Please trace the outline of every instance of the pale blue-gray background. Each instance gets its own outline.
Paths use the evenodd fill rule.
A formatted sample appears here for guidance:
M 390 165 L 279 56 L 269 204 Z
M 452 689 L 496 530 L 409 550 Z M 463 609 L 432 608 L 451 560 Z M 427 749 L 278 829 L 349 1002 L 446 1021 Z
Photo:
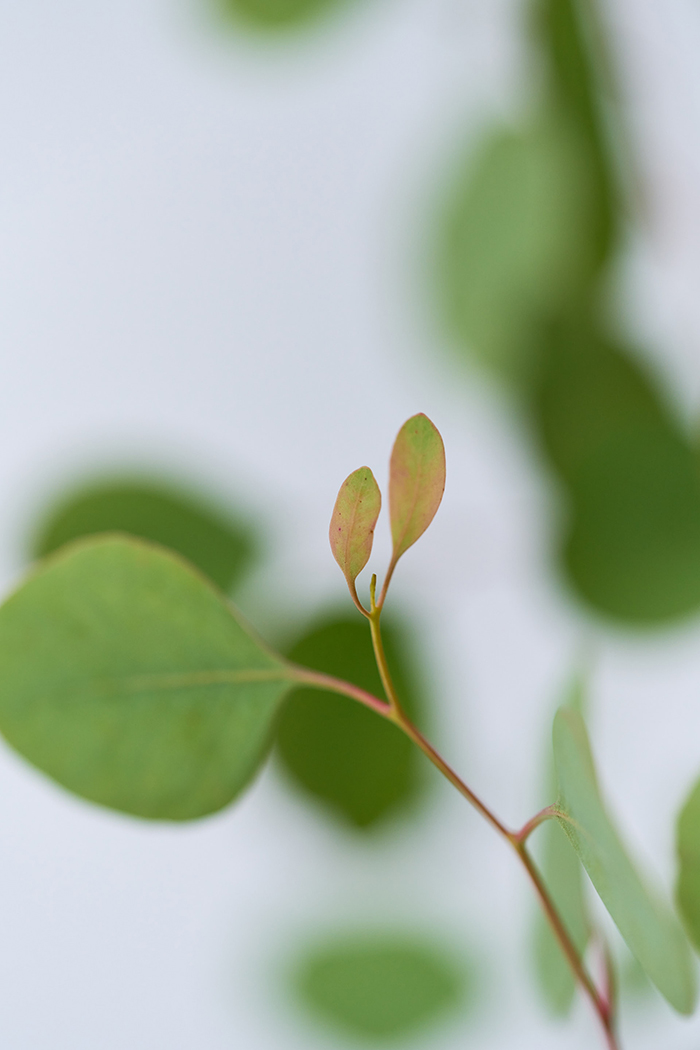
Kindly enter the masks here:
M 522 822 L 538 805 L 548 719 L 583 638 L 598 650 L 591 719 L 603 778 L 637 848 L 670 887 L 673 875 L 672 817 L 700 765 L 700 628 L 697 623 L 651 640 L 600 631 L 563 596 L 548 564 L 547 511 L 554 500 L 505 404 L 481 381 L 453 370 L 430 316 L 424 257 L 433 203 L 458 144 L 522 106 L 525 62 L 512 0 L 366 0 L 290 45 L 219 35 L 203 9 L 182 0 L 6 0 L 0 11 L 0 573 L 8 588 L 21 569 L 22 532 L 44 494 L 81 470 L 130 460 L 181 471 L 241 499 L 267 519 L 272 562 L 249 584 L 242 604 L 269 626 L 340 592 L 325 533 L 337 486 L 351 469 L 368 462 L 383 483 L 391 440 L 406 416 L 424 409 L 442 429 L 448 450 L 449 490 L 430 535 L 407 557 L 396 587 L 429 639 L 443 748 L 508 822 Z M 316 1050 L 329 1045 L 284 997 L 281 973 L 295 940 L 338 923 L 411 922 L 462 941 L 483 968 L 484 1003 L 474 1022 L 448 1027 L 426 1041 L 433 1048 L 589 1048 L 600 1039 L 584 1005 L 563 1029 L 546 1020 L 527 973 L 531 893 L 506 851 L 455 796 L 439 794 L 418 825 L 400 825 L 375 849 L 364 848 L 309 815 L 268 770 L 238 808 L 190 827 L 149 826 L 102 811 L 65 795 L 4 749 L 0 753 L 0 1041 L 7 1050 Z M 630 258 L 620 277 L 633 329 L 661 361 L 688 413 L 697 410 L 700 385 L 700 8 L 694 0 L 609 0 L 640 165 L 643 222 L 630 235 Z M 630 1050 L 691 1050 L 700 1040 L 700 1018 L 686 1023 L 653 1002 L 628 1021 Z M 388 548 L 384 525 L 372 566 L 380 571 Z

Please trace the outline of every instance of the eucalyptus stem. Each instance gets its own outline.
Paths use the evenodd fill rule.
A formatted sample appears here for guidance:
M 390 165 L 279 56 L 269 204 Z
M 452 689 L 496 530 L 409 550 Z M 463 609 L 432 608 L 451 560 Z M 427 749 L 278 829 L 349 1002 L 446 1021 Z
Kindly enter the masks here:
M 403 710 L 390 673 L 382 641 L 380 624 L 381 606 L 375 602 L 376 577 L 371 584 L 371 611 L 365 614 L 369 620 L 375 657 L 387 700 L 387 702 L 348 682 L 330 675 L 289 663 L 286 668 L 290 678 L 300 684 L 345 695 L 363 704 L 396 725 L 412 740 L 444 776 L 481 815 L 516 853 L 534 888 L 546 917 L 558 941 L 577 983 L 591 1002 L 605 1033 L 608 1050 L 620 1050 L 615 1031 L 614 998 L 611 987 L 607 994 L 601 993 L 588 973 L 582 959 L 526 846 L 527 837 L 542 823 L 559 815 L 557 808 L 551 805 L 542 810 L 517 831 L 510 830 L 459 776 L 407 717 Z
M 381 637 L 380 617 L 387 587 L 385 582 L 379 604 L 375 604 L 376 577 L 372 579 L 371 590 L 371 608 L 369 619 L 375 657 L 389 705 L 384 716 L 391 720 L 417 745 L 436 767 L 514 850 L 528 875 L 538 897 L 546 917 L 559 943 L 577 982 L 590 1000 L 603 1028 L 609 1050 L 619 1050 L 614 1027 L 614 997 L 601 994 L 586 969 L 582 958 L 573 942 L 545 884 L 526 847 L 526 840 L 534 829 L 546 820 L 556 816 L 556 807 L 550 806 L 539 812 L 518 831 L 510 831 L 492 811 L 467 785 L 411 722 L 403 711 L 389 669 Z

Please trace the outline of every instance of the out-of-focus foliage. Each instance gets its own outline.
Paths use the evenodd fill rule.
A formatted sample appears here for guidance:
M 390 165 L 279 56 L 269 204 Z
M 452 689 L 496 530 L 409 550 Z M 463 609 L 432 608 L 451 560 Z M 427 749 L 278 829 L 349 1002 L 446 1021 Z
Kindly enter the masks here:
M 585 174 L 585 153 L 565 122 L 547 114 L 521 130 L 502 130 L 491 134 L 479 149 L 476 159 L 468 158 L 453 180 L 443 221 L 440 296 L 447 321 L 457 342 L 492 369 L 510 379 L 521 380 L 529 374 L 545 318 L 575 304 L 596 275 L 597 265 L 590 236 L 595 208 Z
M 696 948 L 700 951 L 700 780 L 694 786 L 679 816 L 677 832 L 677 848 L 679 863 L 679 869 L 676 890 L 676 900 L 687 930 Z
M 257 555 L 257 544 L 251 527 L 187 491 L 144 476 L 139 478 L 116 478 L 97 480 L 70 491 L 46 509 L 42 518 L 33 530 L 30 552 L 32 558 L 42 557 L 68 542 L 91 534 L 120 531 L 157 543 L 177 551 L 189 560 L 225 591 L 233 590 Z
M 278 708 L 290 686 L 286 665 L 256 640 L 216 589 L 177 555 L 134 538 L 105 536 L 78 541 L 49 558 L 0 608 L 0 731 L 8 742 L 37 767 L 80 796 L 118 810 L 153 819 L 186 820 L 213 812 L 228 804 L 244 788 L 265 757 Z
M 349 0 L 216 0 L 219 9 L 226 18 L 257 29 L 275 31 L 293 28 L 307 23 L 328 10 L 346 5 Z
M 444 218 L 439 276 L 446 316 L 456 337 L 465 349 L 507 375 L 521 377 L 529 375 L 543 327 L 552 318 L 591 302 L 614 241 L 616 190 L 607 164 L 596 81 L 598 68 L 604 60 L 597 47 L 592 55 L 579 19 L 593 20 L 589 7 L 576 0 L 537 0 L 530 11 L 536 56 L 540 60 L 543 82 L 535 110 L 520 129 L 491 133 L 473 161 L 467 161 L 454 179 Z
M 696 452 L 658 388 L 628 353 L 595 332 L 585 319 L 551 327 L 544 342 L 541 378 L 533 402 L 543 444 L 569 496 L 569 514 L 563 544 L 563 558 L 570 579 L 590 604 L 624 621 L 649 623 L 690 613 L 700 605 L 700 469 Z
M 341 1033 L 367 1043 L 390 1042 L 401 1040 L 423 1030 L 469 1004 L 469 982 L 466 969 L 455 961 L 453 955 L 434 942 L 400 934 L 375 934 L 338 937 L 307 952 L 298 962 L 292 980 L 295 990 L 308 1010 L 318 1018 Z
M 351 699 L 317 690 L 298 689 L 289 697 L 280 717 L 277 736 L 277 753 L 285 769 L 295 782 L 345 823 L 358 828 L 368 828 L 417 799 L 423 784 L 417 750 L 399 729 Z M 320 621 L 294 645 L 287 655 L 293 662 L 348 680 L 380 697 L 384 695 L 373 652 L 368 624 L 359 616 L 331 614 Z M 411 718 L 421 720 L 423 705 L 417 689 L 414 652 L 405 633 L 389 620 L 383 630 L 386 655 L 399 693 Z
M 439 274 L 444 313 L 459 344 L 510 381 L 529 411 L 534 435 L 560 483 L 565 505 L 560 542 L 561 563 L 570 584 L 592 608 L 624 622 L 654 624 L 692 613 L 700 607 L 700 479 L 695 448 L 655 379 L 632 350 L 623 350 L 607 335 L 600 304 L 609 268 L 620 246 L 623 225 L 619 143 L 624 139 L 619 106 L 614 103 L 602 24 L 590 0 L 533 0 L 530 24 L 543 78 L 533 109 L 520 130 L 491 135 L 478 160 L 456 179 L 445 213 Z
M 584 895 L 583 870 L 580 861 L 570 841 L 555 820 L 547 820 L 537 834 L 542 841 L 541 871 L 558 911 L 579 953 L 583 958 L 590 935 L 591 925 Z M 573 1003 L 576 987 L 571 969 L 553 932 L 542 911 L 538 908 L 534 940 L 535 971 L 546 1002 L 553 1014 L 563 1016 L 568 1013 Z M 582 678 L 577 674 L 569 691 L 566 706 L 578 712 L 582 711 L 584 699 Z M 550 805 L 557 792 L 557 780 L 553 757 L 550 733 L 548 743 L 549 759 L 547 780 L 547 801 Z
M 684 1014 L 692 1013 L 697 999 L 696 973 L 689 946 L 675 916 L 664 902 L 645 886 L 620 839 L 601 798 L 585 725 L 579 713 L 562 707 L 555 716 L 553 738 L 559 790 L 560 823 L 577 852 L 596 890 L 631 951 L 653 983 L 675 1009 Z

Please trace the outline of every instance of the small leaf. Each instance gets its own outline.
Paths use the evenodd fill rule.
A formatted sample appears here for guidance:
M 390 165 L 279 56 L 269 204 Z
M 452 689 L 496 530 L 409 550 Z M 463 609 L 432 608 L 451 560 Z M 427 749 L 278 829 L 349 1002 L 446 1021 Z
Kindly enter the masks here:
M 686 929 L 696 948 L 700 951 L 700 780 L 694 786 L 679 816 L 677 830 L 677 848 L 679 863 L 679 870 L 676 891 L 676 898 Z
M 441 945 L 405 935 L 385 934 L 354 934 L 344 938 L 340 937 L 318 946 L 301 959 L 292 978 L 295 990 L 308 1010 L 340 1032 L 363 1041 L 380 1041 L 401 1040 L 443 1019 L 445 1015 L 465 1005 L 469 989 L 466 972 Z
M 577 712 L 561 708 L 554 720 L 554 751 L 560 790 L 561 825 L 573 844 L 593 884 L 631 951 L 650 979 L 676 1010 L 686 1014 L 692 1012 L 696 1001 L 696 982 L 694 966 L 688 943 L 677 921 L 668 906 L 646 888 L 633 865 L 601 800 L 588 738 L 583 720 Z
M 542 844 L 541 871 L 559 914 L 580 955 L 584 954 L 590 935 L 590 922 L 584 894 L 583 871 L 580 861 L 569 839 L 555 820 L 547 820 L 536 834 Z M 573 1004 L 576 988 L 574 978 L 560 945 L 542 911 L 538 908 L 534 940 L 535 971 L 547 1005 L 555 1016 L 566 1016 Z M 566 706 L 581 713 L 583 705 L 584 693 L 582 676 L 577 674 L 569 687 Z M 550 759 L 547 780 L 546 799 L 548 803 L 556 794 L 556 773 L 554 767 L 550 734 L 548 745 Z
M 277 753 L 287 774 L 307 793 L 345 823 L 359 829 L 369 828 L 416 801 L 423 785 L 418 751 L 398 728 L 348 697 L 305 688 L 295 690 L 283 707 L 277 730 Z M 295 645 L 288 654 L 290 661 L 348 680 L 377 695 L 384 695 L 372 648 L 369 628 L 364 620 L 331 614 L 316 624 Z M 383 628 L 385 652 L 400 696 L 411 719 L 422 722 L 415 665 L 416 648 L 411 639 L 389 619 Z
M 278 707 L 290 686 L 284 661 L 265 649 L 213 586 L 179 557 L 142 541 L 110 536 L 76 542 L 44 562 L 0 609 L 0 731 L 14 748 L 37 767 L 80 796 L 109 807 L 148 818 L 185 820 L 211 813 L 228 804 L 246 785 L 264 759 Z
M 428 417 L 421 413 L 410 418 L 400 430 L 393 447 L 390 464 L 389 498 L 394 561 L 398 559 L 426 530 L 436 514 L 444 493 L 446 472 L 444 446 L 440 434 Z
M 195 565 L 223 590 L 230 591 L 239 581 L 254 559 L 257 545 L 249 526 L 195 494 L 157 479 L 142 477 L 112 477 L 92 481 L 68 492 L 47 508 L 35 529 L 29 553 L 33 559 L 45 556 L 68 542 L 90 535 L 107 532 L 125 532 L 175 550 Z
M 357 576 L 366 565 L 371 553 L 375 525 L 381 509 L 381 492 L 369 467 L 362 467 L 349 475 L 341 487 L 334 507 L 329 530 L 329 536 L 332 552 L 349 584 L 353 584 Z

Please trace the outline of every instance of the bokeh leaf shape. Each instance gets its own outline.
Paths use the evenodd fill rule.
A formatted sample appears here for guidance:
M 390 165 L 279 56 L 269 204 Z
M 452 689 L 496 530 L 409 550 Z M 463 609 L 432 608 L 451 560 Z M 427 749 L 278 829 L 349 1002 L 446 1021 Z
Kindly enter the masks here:
M 238 519 L 183 488 L 145 477 L 112 477 L 92 481 L 69 491 L 48 507 L 34 529 L 30 552 L 32 559 L 45 556 L 66 543 L 84 536 L 106 532 L 125 532 L 175 550 L 195 565 L 223 590 L 229 591 L 238 584 L 255 559 L 257 545 L 251 528 Z
M 444 444 L 438 430 L 425 414 L 420 413 L 407 420 L 400 430 L 395 441 L 390 458 L 389 491 L 390 515 L 394 562 L 419 539 L 431 523 L 439 507 L 445 489 L 446 469 Z
M 330 544 L 334 556 L 349 584 L 353 585 L 357 576 L 366 565 L 371 553 L 375 528 L 381 507 L 381 492 L 369 467 L 362 467 L 349 475 L 341 487 L 333 511 L 329 531 Z
M 700 780 L 694 786 L 680 813 L 677 826 L 677 850 L 679 866 L 676 888 L 676 900 L 687 931 L 696 949 L 700 951 Z
M 267 650 L 210 582 L 175 554 L 139 540 L 107 536 L 75 542 L 46 560 L 0 608 L 0 732 L 21 755 L 65 787 L 88 800 L 144 818 L 187 820 L 217 811 L 234 799 L 250 781 L 266 754 L 276 714 L 290 685 L 284 661 Z
M 547 820 L 537 832 L 541 847 L 541 872 L 560 916 L 579 954 L 583 957 L 589 940 L 591 926 L 584 891 L 583 870 L 578 856 L 567 836 L 556 820 Z M 570 1010 L 576 994 L 575 980 L 560 945 L 542 911 L 538 908 L 534 933 L 534 950 L 535 972 L 546 1003 L 554 1016 L 565 1016 Z M 583 704 L 583 680 L 578 673 L 569 688 L 566 707 L 582 713 Z M 552 755 L 548 770 L 546 795 L 549 800 L 556 796 L 557 780 Z M 551 754 L 551 733 L 547 748 Z
M 311 22 L 316 18 L 337 7 L 343 7 L 341 0 L 218 0 L 219 11 L 229 20 L 252 29 L 274 32 L 293 29 Z
M 339 936 L 308 951 L 298 960 L 292 975 L 292 986 L 308 1011 L 340 1034 L 368 1043 L 401 1041 L 434 1025 L 469 1004 L 469 980 L 466 968 L 457 962 L 453 954 L 438 942 L 414 936 L 385 932 Z
M 694 1009 L 697 995 L 695 969 L 688 942 L 671 909 L 644 884 L 630 858 L 602 802 L 585 725 L 577 712 L 562 707 L 555 717 L 553 734 L 555 759 L 560 790 L 559 807 L 561 811 L 560 823 L 576 850 L 596 890 L 631 951 L 652 982 L 677 1011 L 687 1015 Z
M 530 22 L 532 33 L 544 66 L 543 109 L 557 114 L 578 141 L 581 159 L 581 205 L 586 207 L 591 224 L 585 232 L 591 274 L 595 274 L 610 256 L 615 247 L 620 229 L 620 205 L 618 173 L 621 157 L 620 145 L 624 140 L 619 101 L 598 0 L 535 0 L 532 6 Z
M 304 688 L 295 690 L 282 709 L 277 729 L 277 754 L 287 775 L 307 794 L 347 826 L 367 830 L 417 801 L 424 785 L 417 750 L 398 728 L 350 698 L 321 691 Z M 287 653 L 290 661 L 348 680 L 376 695 L 384 696 L 367 623 L 357 615 L 331 613 L 317 622 Z M 421 720 L 424 706 L 417 689 L 416 650 L 406 632 L 389 619 L 382 628 L 386 655 L 399 693 L 411 718 Z
M 446 193 L 436 259 L 437 288 L 443 316 L 457 347 L 503 377 L 520 381 L 529 376 L 541 329 L 549 317 L 588 297 L 601 267 L 595 235 L 597 211 L 604 210 L 589 176 L 585 145 L 565 118 L 550 112 L 520 130 L 502 130 L 490 134 L 466 161 L 461 162 Z
M 561 544 L 564 569 L 576 591 L 595 609 L 626 622 L 656 624 L 692 613 L 700 606 L 700 475 L 696 453 L 659 391 L 633 356 L 600 334 L 585 318 L 575 317 L 552 326 L 542 344 L 542 365 L 532 404 L 541 440 L 562 481 L 569 504 Z

